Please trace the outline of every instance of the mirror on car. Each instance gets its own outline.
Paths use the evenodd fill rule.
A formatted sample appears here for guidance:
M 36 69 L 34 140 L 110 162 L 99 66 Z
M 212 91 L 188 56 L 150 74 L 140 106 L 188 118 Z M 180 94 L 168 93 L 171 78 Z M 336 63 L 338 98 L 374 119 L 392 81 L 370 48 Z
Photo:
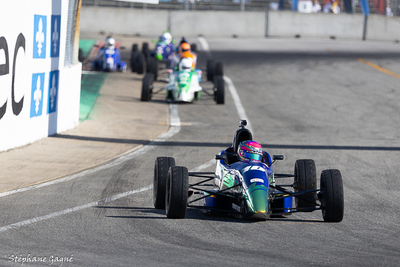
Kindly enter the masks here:
M 282 155 L 273 155 L 273 159 L 274 161 L 279 160 L 283 160 L 284 158 L 284 156 Z
M 219 154 L 215 156 L 215 159 L 219 160 L 223 160 L 225 158 L 221 155 Z

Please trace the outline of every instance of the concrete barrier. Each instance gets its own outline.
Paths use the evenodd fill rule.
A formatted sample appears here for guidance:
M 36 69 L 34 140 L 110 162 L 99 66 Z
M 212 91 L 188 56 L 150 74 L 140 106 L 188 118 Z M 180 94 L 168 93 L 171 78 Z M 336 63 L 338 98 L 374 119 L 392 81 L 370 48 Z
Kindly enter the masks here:
M 228 37 L 235 35 L 242 37 L 293 37 L 297 35 L 314 38 L 328 38 L 332 36 L 343 39 L 362 39 L 364 24 L 364 16 L 360 14 L 350 14 L 342 13 L 337 15 L 321 13 L 317 14 L 309 14 L 287 11 L 237 12 L 211 11 L 172 11 L 144 10 L 123 8 L 91 7 L 86 6 L 81 9 L 81 32 L 100 32 L 126 34 L 140 34 L 146 36 L 159 36 L 163 30 L 169 29 L 174 35 L 191 36 L 202 35 L 210 37 Z M 391 18 L 380 15 L 370 15 L 367 24 L 367 40 L 391 40 L 400 39 L 400 18 L 395 17 Z

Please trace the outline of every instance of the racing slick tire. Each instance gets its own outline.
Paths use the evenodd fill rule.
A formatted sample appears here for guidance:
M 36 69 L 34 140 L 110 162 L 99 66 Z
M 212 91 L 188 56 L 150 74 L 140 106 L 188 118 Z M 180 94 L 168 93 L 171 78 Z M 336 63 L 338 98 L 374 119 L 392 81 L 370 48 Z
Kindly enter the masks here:
M 133 72 L 137 72 L 137 64 L 136 64 L 138 56 L 139 56 L 139 53 L 137 51 L 133 51 L 133 48 L 132 51 L 130 61 L 131 71 Z
M 316 169 L 314 160 L 310 159 L 300 159 L 295 162 L 294 174 L 295 192 L 299 192 L 303 191 L 314 190 L 316 189 Z M 314 196 L 315 192 L 309 192 L 311 193 L 306 193 L 299 196 L 300 197 L 295 197 L 295 201 L 297 209 L 301 209 L 305 208 L 306 209 L 301 211 L 312 211 L 316 207 L 315 198 Z
M 152 90 L 154 79 L 154 75 L 151 73 L 146 73 L 143 79 L 142 84 L 141 101 L 149 101 L 151 98 Z
M 84 58 L 83 54 L 83 50 L 81 49 L 79 49 L 78 52 L 78 60 L 79 62 L 83 62 L 85 58 Z
M 197 45 L 195 44 L 191 44 L 191 50 L 193 53 L 197 53 L 198 52 L 197 49 Z
M 154 77 L 154 81 L 157 81 L 158 75 L 158 61 L 153 57 L 148 57 L 147 60 L 147 66 L 146 71 L 152 73 L 153 73 Z
M 131 54 L 135 52 L 138 52 L 138 44 L 134 44 L 132 45 Z
M 187 209 L 188 191 L 188 186 L 189 180 L 188 175 L 188 171 L 186 167 L 175 166 L 170 168 L 168 172 L 166 188 L 166 193 L 165 204 L 166 214 L 168 218 L 185 218 Z
M 321 207 L 323 218 L 325 222 L 341 222 L 343 218 L 344 212 L 344 198 L 343 183 L 341 174 L 339 170 L 333 169 L 328 170 L 324 170 L 321 174 L 320 181 L 321 192 L 322 191 Z
M 143 74 L 145 72 L 146 66 L 146 60 L 144 55 L 142 54 L 138 54 L 138 55 L 136 63 L 137 68 L 136 70 L 138 74 Z
M 217 62 L 215 65 L 214 71 L 214 75 L 218 75 L 223 76 L 223 66 L 221 62 Z
M 214 81 L 214 61 L 212 60 L 208 60 L 207 63 L 207 81 Z
M 153 203 L 155 208 L 158 209 L 165 209 L 165 197 L 167 177 L 169 168 L 175 166 L 175 159 L 171 157 L 157 157 L 155 161 L 154 175 L 153 188 Z
M 142 45 L 142 52 L 145 57 L 146 59 L 149 53 L 149 44 L 146 42 L 145 41 Z
M 215 76 L 215 89 L 216 87 L 215 94 L 215 100 L 217 104 L 224 104 L 224 97 L 225 93 L 224 86 L 224 81 L 222 77 L 223 76 Z

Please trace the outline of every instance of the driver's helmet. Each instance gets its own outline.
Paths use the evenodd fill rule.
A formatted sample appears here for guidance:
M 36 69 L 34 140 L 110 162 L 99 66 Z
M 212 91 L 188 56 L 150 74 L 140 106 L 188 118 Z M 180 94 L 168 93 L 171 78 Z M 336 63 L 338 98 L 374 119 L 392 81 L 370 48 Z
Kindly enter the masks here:
M 111 37 L 107 37 L 105 41 L 105 43 L 104 47 L 107 48 L 114 48 L 115 46 L 115 39 Z
M 188 51 L 190 51 L 191 47 L 189 43 L 185 42 L 183 42 L 182 44 L 181 42 L 180 48 L 180 52 L 182 53 Z
M 172 35 L 168 32 L 164 32 L 161 36 L 161 41 L 165 42 L 167 45 L 171 43 L 172 39 Z
M 179 63 L 179 71 L 191 71 L 192 65 L 192 59 L 190 58 L 185 58 L 187 57 L 183 58 L 182 58 Z
M 263 156 L 262 147 L 259 143 L 256 142 L 251 140 L 247 140 L 240 143 L 238 149 L 238 154 L 240 159 L 244 161 L 248 161 L 261 162 Z

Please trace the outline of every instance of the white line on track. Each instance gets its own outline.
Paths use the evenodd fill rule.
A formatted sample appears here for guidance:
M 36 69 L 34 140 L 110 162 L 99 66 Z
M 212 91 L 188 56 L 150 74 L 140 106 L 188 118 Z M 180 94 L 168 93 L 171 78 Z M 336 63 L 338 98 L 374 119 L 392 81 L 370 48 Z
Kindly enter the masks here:
M 73 212 L 92 207 L 96 206 L 103 205 L 106 203 L 111 202 L 124 197 L 152 189 L 153 185 L 134 190 L 118 194 L 108 198 L 102 199 L 101 200 L 78 206 L 68 209 L 38 217 L 23 221 L 8 225 L 1 227 L 0 228 L 0 232 L 2 232 L 24 226 L 34 223 L 49 219 L 63 215 Z
M 155 148 L 151 145 L 157 142 L 164 142 L 179 132 L 181 128 L 181 124 L 176 104 L 170 104 L 170 129 L 149 144 L 116 159 L 107 164 L 70 176 L 53 181 L 48 182 L 28 187 L 1 193 L 0 197 L 2 197 L 43 187 L 75 179 L 90 174 L 113 167 L 139 156 Z M 150 185 L 145 187 L 122 193 L 103 199 L 82 205 L 45 215 L 1 227 L 0 228 L 0 232 L 2 232 L 31 224 L 56 217 L 84 209 L 105 204 L 130 195 L 146 191 L 152 189 L 154 185 Z M 224 76 L 224 79 L 227 84 L 234 101 L 236 108 L 241 119 L 246 119 L 248 123 L 248 127 L 250 130 L 250 123 L 247 118 L 246 114 L 232 81 L 229 77 Z M 200 171 L 210 166 L 215 163 L 215 158 L 201 165 L 190 170 L 190 172 L 195 172 Z M 204 38 L 200 37 L 198 38 L 204 50 L 209 52 L 209 48 L 208 44 Z
M 229 77 L 225 76 L 224 75 L 224 80 L 227 85 L 232 97 L 238 113 L 240 119 L 242 120 L 246 120 L 247 122 L 247 128 L 252 132 L 252 128 L 249 120 L 245 112 L 245 110 L 241 102 L 240 98 L 232 81 Z M 210 57 L 210 49 L 208 43 L 204 37 L 198 37 L 198 39 L 204 52 L 205 50 Z
M 75 174 L 74 175 L 55 180 L 23 188 L 6 192 L 0 193 L 0 197 L 8 196 L 17 193 L 19 193 L 43 187 L 60 183 L 75 179 L 90 174 L 113 167 L 139 156 L 149 151 L 154 148 L 153 144 L 155 143 L 164 142 L 180 131 L 181 127 L 180 119 L 178 113 L 178 109 L 176 104 L 169 104 L 170 114 L 170 129 L 165 133 L 161 135 L 156 139 L 151 142 L 147 145 L 140 148 L 132 152 L 122 156 L 104 165 Z

